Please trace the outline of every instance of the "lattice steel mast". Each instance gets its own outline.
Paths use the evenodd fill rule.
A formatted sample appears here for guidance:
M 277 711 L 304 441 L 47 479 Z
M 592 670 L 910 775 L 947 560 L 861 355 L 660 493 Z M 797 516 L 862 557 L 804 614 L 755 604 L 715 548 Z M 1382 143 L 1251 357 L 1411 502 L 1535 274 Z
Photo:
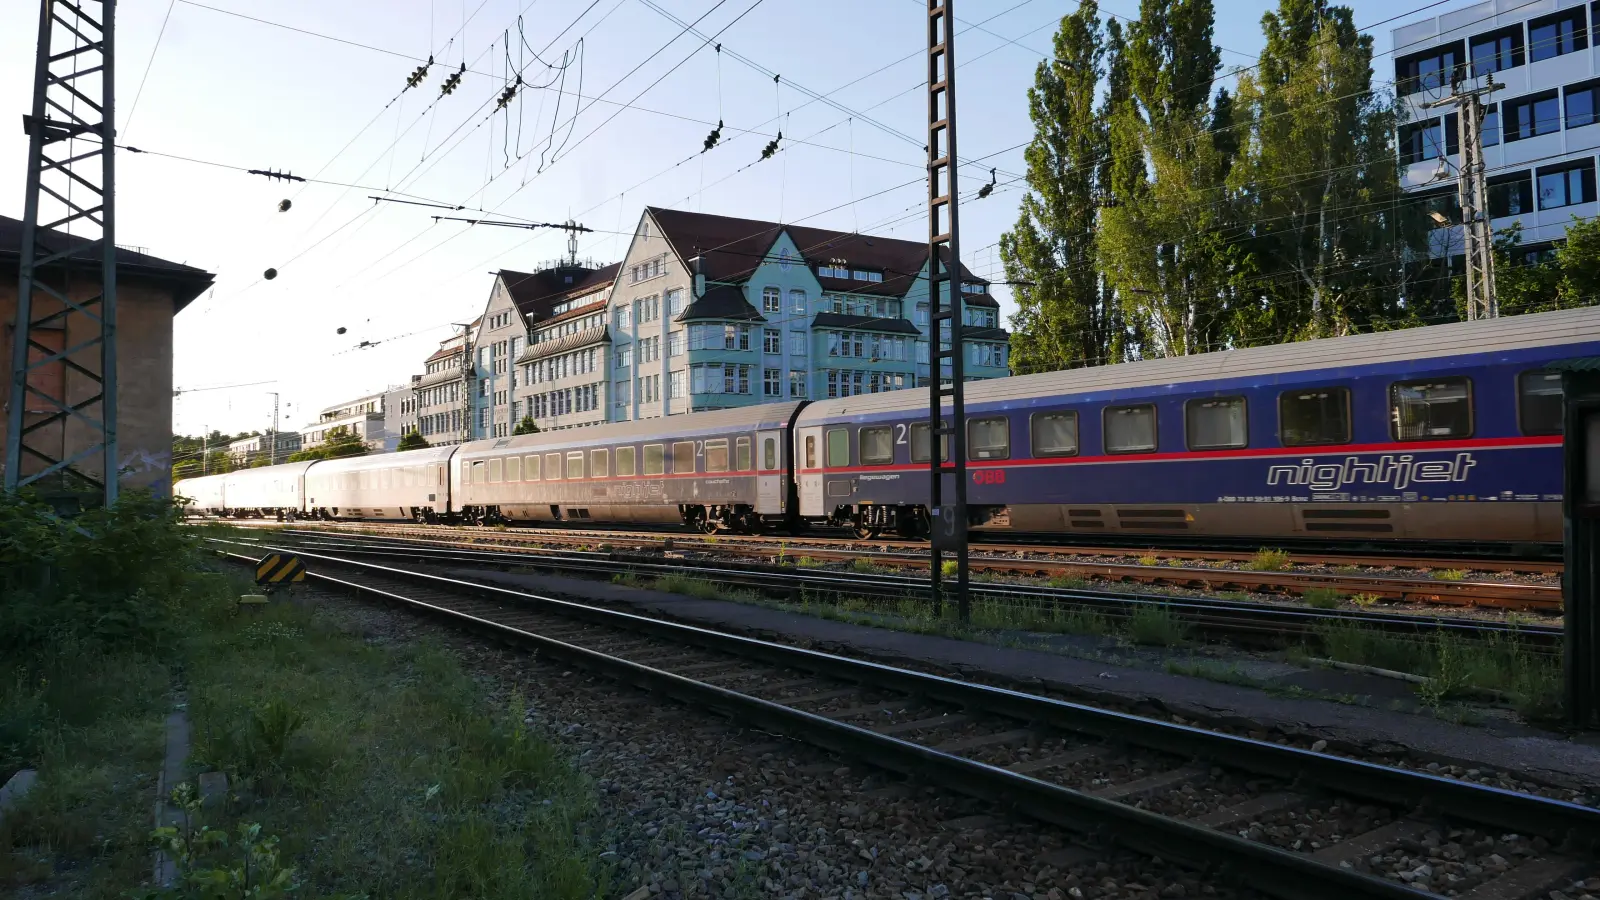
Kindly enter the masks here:
M 23 118 L 29 149 L 6 437 L 4 487 L 9 491 L 56 476 L 74 492 L 91 485 L 109 505 L 118 495 L 115 214 L 114 210 L 114 0 L 42 0 L 31 113 Z M 77 232 L 66 240 L 48 231 Z

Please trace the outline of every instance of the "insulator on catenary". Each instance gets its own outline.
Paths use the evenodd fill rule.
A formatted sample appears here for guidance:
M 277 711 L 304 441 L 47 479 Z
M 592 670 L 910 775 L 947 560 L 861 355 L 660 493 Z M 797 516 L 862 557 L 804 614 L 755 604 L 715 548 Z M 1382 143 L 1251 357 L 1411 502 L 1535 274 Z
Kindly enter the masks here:
M 278 274 L 276 268 L 267 268 L 263 274 L 263 278 L 267 280 L 272 280 L 276 278 Z
M 289 199 L 282 199 L 278 205 L 278 210 L 281 212 L 287 212 L 292 206 L 292 201 Z
M 346 327 L 341 326 L 336 329 L 336 334 L 340 335 L 344 335 L 347 331 Z

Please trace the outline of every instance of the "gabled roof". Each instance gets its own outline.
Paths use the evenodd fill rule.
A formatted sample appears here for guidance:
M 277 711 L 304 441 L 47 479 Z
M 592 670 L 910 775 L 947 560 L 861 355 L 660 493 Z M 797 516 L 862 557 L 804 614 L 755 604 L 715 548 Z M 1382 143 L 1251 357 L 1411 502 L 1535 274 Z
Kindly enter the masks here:
M 607 300 L 600 300 L 567 311 L 547 319 L 537 321 L 536 325 L 540 328 L 562 323 L 571 319 L 583 317 L 605 309 Z
M 553 341 L 542 341 L 531 345 L 513 362 L 518 365 L 599 343 L 611 341 L 607 325 L 601 325 L 568 335 Z
M 169 288 L 173 292 L 176 312 L 183 308 L 212 285 L 215 276 L 204 270 L 120 247 L 116 251 L 117 280 L 133 277 Z M 70 258 L 74 266 L 89 270 L 98 270 L 101 257 L 99 248 L 89 248 L 91 240 L 50 229 L 42 229 L 36 238 L 54 251 L 71 250 Z M 23 225 L 21 220 L 0 215 L 0 264 L 8 267 L 20 265 Z M 59 263 L 46 269 L 46 273 L 61 267 Z
M 829 312 L 817 313 L 812 322 L 813 328 L 828 328 L 918 335 L 922 332 L 911 322 L 903 318 L 880 318 L 868 316 L 848 315 Z
M 745 299 L 742 287 L 730 285 L 709 286 L 705 295 L 695 300 L 673 320 L 681 322 L 700 319 L 739 320 L 765 322 L 765 318 Z
M 581 266 L 563 266 L 530 273 L 502 269 L 497 276 L 505 286 L 519 313 L 525 318 L 545 319 L 549 316 L 553 307 L 563 300 L 601 289 L 615 280 L 620 263 L 616 263 L 597 269 L 591 269 Z
M 702 258 L 702 273 L 709 282 L 743 283 L 754 273 L 780 235 L 786 231 L 801 253 L 795 263 L 808 265 L 834 258 L 844 258 L 851 268 L 884 272 L 883 282 L 858 281 L 853 279 L 819 279 L 825 289 L 877 295 L 903 296 L 927 264 L 927 243 L 809 227 L 653 207 L 647 208 L 671 247 L 686 262 L 698 255 Z M 961 270 L 964 280 L 981 281 L 963 265 Z

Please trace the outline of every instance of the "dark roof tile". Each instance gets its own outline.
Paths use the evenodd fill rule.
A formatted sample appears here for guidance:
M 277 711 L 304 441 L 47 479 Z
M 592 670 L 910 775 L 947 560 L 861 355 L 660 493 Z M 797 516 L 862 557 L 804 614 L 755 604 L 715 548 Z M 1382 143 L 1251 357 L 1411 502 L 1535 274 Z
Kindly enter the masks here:
M 868 331 L 914 335 L 921 335 L 920 331 L 911 321 L 901 318 L 882 318 L 824 312 L 816 315 L 811 323 L 814 328 L 827 328 Z
M 212 285 L 215 276 L 202 269 L 162 259 L 119 246 L 115 252 L 119 280 L 126 276 L 134 276 L 171 287 L 175 298 L 175 312 L 182 309 Z M 100 260 L 99 250 L 89 250 L 90 240 L 54 230 L 45 230 L 38 236 L 42 243 L 54 249 L 72 249 L 70 259 L 97 268 Z M 0 215 L 0 264 L 19 265 L 21 256 L 23 221 Z
M 673 320 L 681 322 L 708 319 L 754 321 L 763 322 L 767 320 L 745 299 L 742 287 L 728 285 L 711 286 L 703 296 L 694 301 Z

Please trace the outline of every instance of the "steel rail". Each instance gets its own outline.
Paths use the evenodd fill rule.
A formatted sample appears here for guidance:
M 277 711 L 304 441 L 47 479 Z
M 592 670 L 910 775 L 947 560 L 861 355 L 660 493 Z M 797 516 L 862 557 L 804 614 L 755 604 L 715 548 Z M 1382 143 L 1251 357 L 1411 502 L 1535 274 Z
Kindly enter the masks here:
M 997 803 L 1010 810 L 1084 834 L 1110 833 L 1137 851 L 1210 871 L 1220 865 L 1255 888 L 1285 900 L 1347 900 L 1351 898 L 1415 898 L 1414 889 L 1219 831 L 1159 815 L 910 742 L 355 581 L 312 572 L 314 580 L 427 611 L 654 692 L 735 717 L 749 724 Z M 316 554 L 314 559 L 443 589 L 537 606 L 568 618 L 626 629 L 858 683 L 864 683 L 1077 732 L 1121 739 L 1188 757 L 1211 755 L 1236 766 L 1394 805 L 1398 801 L 1427 806 L 1432 810 L 1577 845 L 1590 845 L 1600 833 L 1600 811 L 1564 802 L 1256 741 L 951 679 L 530 594 Z M 234 561 L 253 562 L 251 557 L 226 552 Z

